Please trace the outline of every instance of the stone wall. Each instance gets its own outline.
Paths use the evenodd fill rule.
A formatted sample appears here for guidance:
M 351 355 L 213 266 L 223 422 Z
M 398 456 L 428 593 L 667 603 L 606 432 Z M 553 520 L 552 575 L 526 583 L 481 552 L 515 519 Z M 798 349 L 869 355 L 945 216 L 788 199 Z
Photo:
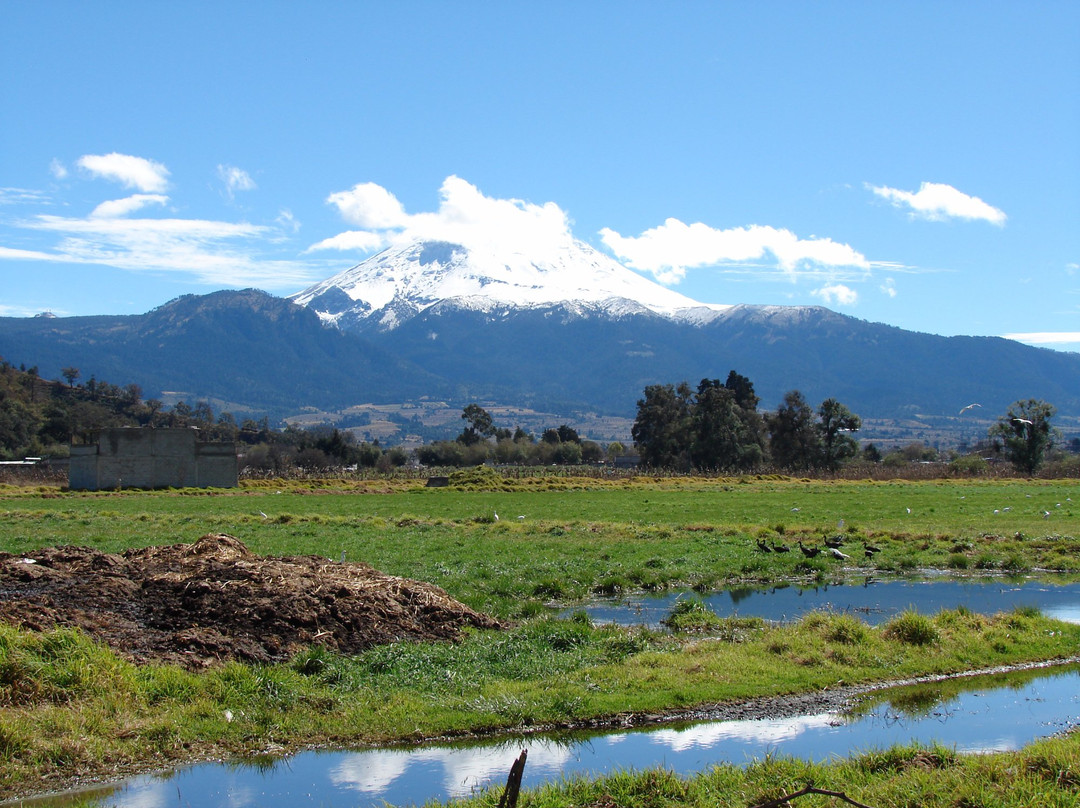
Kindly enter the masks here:
M 117 428 L 98 431 L 92 444 L 70 446 L 69 488 L 88 490 L 124 488 L 203 487 L 234 487 L 238 485 L 238 465 L 235 444 L 231 442 L 198 442 L 198 430 L 183 428 Z

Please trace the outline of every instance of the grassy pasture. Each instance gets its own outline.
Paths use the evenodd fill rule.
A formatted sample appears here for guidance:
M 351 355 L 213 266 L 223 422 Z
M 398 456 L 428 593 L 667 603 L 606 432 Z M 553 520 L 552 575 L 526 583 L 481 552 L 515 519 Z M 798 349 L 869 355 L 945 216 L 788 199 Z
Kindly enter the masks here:
M 207 532 L 229 532 L 261 554 L 290 555 L 313 554 L 366 562 L 386 572 L 435 582 L 461 601 L 503 617 L 528 616 L 544 602 L 572 603 L 596 593 L 690 587 L 703 591 L 733 583 L 784 578 L 833 579 L 846 574 L 907 574 L 930 568 L 965 573 L 1045 571 L 1080 574 L 1080 483 L 1073 481 L 943 482 L 816 482 L 795 480 L 639 479 L 616 481 L 533 478 L 498 482 L 502 490 L 428 489 L 420 483 L 253 484 L 231 492 L 181 491 L 78 494 L 0 488 L 0 550 L 25 554 L 40 546 L 74 544 L 112 551 L 146 545 L 193 541 Z M 839 533 L 844 534 L 849 561 L 804 558 L 794 543 L 816 544 Z M 789 554 L 762 553 L 756 541 L 791 546 Z M 865 541 L 882 550 L 872 558 L 863 557 Z
M 234 664 L 197 674 L 165 666 L 134 667 L 71 631 L 38 635 L 0 627 L 0 797 L 64 782 L 76 774 L 115 774 L 176 761 L 319 744 L 363 744 L 561 724 L 631 711 L 652 713 L 711 702 L 1070 656 L 1080 648 L 1080 626 L 1067 626 L 1021 610 L 988 618 L 961 611 L 926 617 L 908 614 L 874 630 L 849 615 L 812 615 L 789 627 L 685 613 L 686 634 L 591 626 L 581 619 L 553 620 L 540 615 L 548 601 L 571 603 L 592 593 L 688 586 L 703 590 L 735 582 L 945 569 L 963 573 L 1045 571 L 1080 573 L 1080 481 L 830 483 L 773 479 L 682 479 L 614 481 L 540 479 L 499 481 L 494 490 L 429 489 L 407 482 L 255 483 L 237 490 L 75 493 L 0 487 L 0 550 L 27 555 L 44 545 L 75 544 L 111 550 L 194 540 L 208 532 L 232 533 L 258 553 L 339 555 L 397 574 L 434 582 L 470 605 L 524 622 L 508 632 L 473 632 L 459 644 L 398 644 L 346 659 L 314 648 L 285 664 L 257 667 Z M 824 767 L 770 759 L 747 770 L 719 769 L 688 782 L 649 772 L 544 789 L 523 805 L 716 804 L 717 794 L 743 805 L 788 783 L 795 790 L 810 780 L 878 797 L 869 804 L 998 804 L 995 784 L 970 781 L 970 777 L 997 777 L 1043 805 L 1076 804 L 1080 780 L 1076 767 L 1079 738 L 1075 735 L 1018 754 L 968 761 L 936 751 L 895 749 Z M 845 562 L 759 551 L 755 542 L 815 544 L 842 531 L 852 558 Z M 959 782 L 973 802 L 948 802 Z M 867 540 L 882 550 L 871 559 L 861 554 Z

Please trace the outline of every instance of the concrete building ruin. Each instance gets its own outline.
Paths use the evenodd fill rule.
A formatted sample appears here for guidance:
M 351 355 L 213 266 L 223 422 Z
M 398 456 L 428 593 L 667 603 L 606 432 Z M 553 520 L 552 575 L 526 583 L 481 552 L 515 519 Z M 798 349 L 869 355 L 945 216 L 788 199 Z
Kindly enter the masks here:
M 200 442 L 198 430 L 189 428 L 111 428 L 95 432 L 91 443 L 70 445 L 69 488 L 83 490 L 127 488 L 203 487 L 236 487 L 238 483 L 238 462 L 235 442 Z

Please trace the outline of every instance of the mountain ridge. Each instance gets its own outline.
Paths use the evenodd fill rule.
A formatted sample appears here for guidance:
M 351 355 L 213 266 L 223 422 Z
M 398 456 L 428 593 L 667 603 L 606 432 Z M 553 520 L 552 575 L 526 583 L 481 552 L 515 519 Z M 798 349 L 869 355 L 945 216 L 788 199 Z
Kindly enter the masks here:
M 777 406 L 786 391 L 799 388 L 811 403 L 834 396 L 865 418 L 900 418 L 920 414 L 953 417 L 967 404 L 978 401 L 986 412 L 1002 412 L 1015 400 L 1038 397 L 1055 405 L 1062 416 L 1080 417 L 1080 355 L 1037 349 L 997 337 L 941 337 L 859 320 L 821 307 L 786 308 L 738 305 L 705 324 L 691 324 L 648 311 L 607 318 L 566 306 L 469 310 L 450 303 L 431 306 L 389 332 L 374 328 L 362 334 L 328 326 L 310 309 L 255 289 L 183 296 L 141 315 L 39 318 L 0 318 L 0 356 L 16 364 L 37 365 L 46 378 L 58 378 L 64 366 L 80 367 L 81 377 L 140 384 L 146 397 L 171 396 L 220 402 L 217 407 L 285 416 L 309 409 L 336 410 L 360 403 L 395 403 L 435 398 L 451 402 L 490 401 L 531 407 L 571 418 L 576 411 L 631 417 L 646 385 L 725 377 L 732 368 L 751 379 L 765 409 Z

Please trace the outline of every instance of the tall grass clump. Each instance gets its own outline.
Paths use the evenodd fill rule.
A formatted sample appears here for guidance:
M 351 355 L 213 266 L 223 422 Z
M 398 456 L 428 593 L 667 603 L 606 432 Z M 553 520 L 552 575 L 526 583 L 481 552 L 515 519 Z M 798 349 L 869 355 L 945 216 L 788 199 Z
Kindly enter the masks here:
M 23 631 L 9 625 L 0 625 L 0 705 L 26 705 L 43 702 L 66 703 L 107 692 L 120 698 L 135 691 L 135 668 L 130 664 L 120 659 L 104 645 L 100 645 L 76 629 L 56 629 L 42 633 Z
M 882 635 L 888 639 L 895 640 L 910 645 L 926 646 L 938 641 L 939 634 L 934 622 L 926 616 L 913 611 L 906 611 L 884 624 Z

